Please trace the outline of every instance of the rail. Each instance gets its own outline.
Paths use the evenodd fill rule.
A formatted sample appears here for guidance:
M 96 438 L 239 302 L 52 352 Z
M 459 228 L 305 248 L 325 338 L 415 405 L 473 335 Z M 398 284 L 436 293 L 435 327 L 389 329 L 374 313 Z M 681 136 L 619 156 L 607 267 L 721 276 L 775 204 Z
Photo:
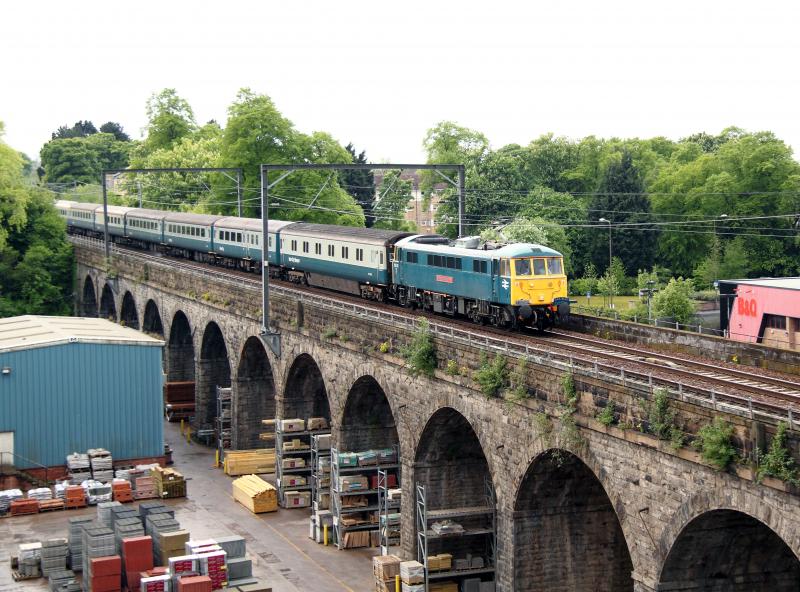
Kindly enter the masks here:
M 14 459 L 19 459 L 34 466 L 33 467 L 44 470 L 44 482 L 49 485 L 50 483 L 49 478 L 49 468 L 46 466 L 31 460 L 18 454 L 8 451 L 0 451 L 0 476 L 5 476 L 15 474 L 13 473 L 6 473 L 6 467 L 11 466 L 16 473 L 24 472 L 31 469 L 31 467 L 19 468 L 13 463 Z M 6 455 L 10 455 L 12 459 L 12 464 L 6 465 L 4 459 Z
M 437 321 L 430 321 L 430 330 L 435 336 L 472 347 L 478 347 L 518 359 L 524 359 L 532 363 L 553 367 L 559 370 L 616 384 L 650 397 L 656 389 L 665 389 L 672 398 L 728 413 L 775 424 L 781 421 L 787 422 L 790 429 L 798 429 L 798 422 L 792 408 L 754 399 L 654 376 L 650 373 L 631 371 L 621 367 L 553 351 L 540 352 L 533 345 L 500 339 L 487 334 L 462 329 Z M 395 313 L 361 304 L 340 301 L 333 298 L 272 285 L 271 292 L 338 313 L 347 314 L 397 328 L 412 330 L 417 327 L 417 318 L 412 315 Z M 227 273 L 223 270 L 208 270 L 192 265 L 171 260 L 167 263 L 158 257 L 112 245 L 112 254 L 124 255 L 148 261 L 169 271 L 180 268 L 199 277 L 217 280 L 222 276 L 235 278 L 239 286 L 260 292 L 260 281 L 254 279 L 250 282 L 238 275 Z M 99 240 L 71 235 L 70 241 L 95 249 L 103 250 L 103 243 Z

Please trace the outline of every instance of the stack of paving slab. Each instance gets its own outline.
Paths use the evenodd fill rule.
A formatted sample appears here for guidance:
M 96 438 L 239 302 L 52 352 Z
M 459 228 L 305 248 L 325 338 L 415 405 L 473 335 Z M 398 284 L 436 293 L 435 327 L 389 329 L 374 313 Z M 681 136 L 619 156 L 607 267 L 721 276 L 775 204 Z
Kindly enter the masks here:
M 47 577 L 56 572 L 63 572 L 67 567 L 67 560 L 69 549 L 68 544 L 68 540 L 64 538 L 54 538 L 42 541 L 41 556 L 41 569 L 43 576 Z
M 115 538 L 117 553 L 122 553 L 122 543 L 123 539 L 138 537 L 144 536 L 144 529 L 141 520 L 137 517 L 127 517 L 127 518 L 116 519 L 114 526 Z
M 78 485 L 84 481 L 91 478 L 91 471 L 89 457 L 89 455 L 75 452 L 74 453 L 66 457 L 68 472 L 71 484 Z
M 121 503 L 114 501 L 105 501 L 97 504 L 97 519 L 104 527 L 113 528 L 111 513 L 112 508 L 117 507 L 122 507 Z
M 83 564 L 83 528 L 89 526 L 99 526 L 92 516 L 82 516 L 80 517 L 73 517 L 69 519 L 68 543 L 70 559 L 70 566 L 73 571 L 81 571 Z
M 252 575 L 252 561 L 246 557 L 246 542 L 244 538 L 240 536 L 228 536 L 224 537 L 215 537 L 212 541 L 226 552 L 226 562 L 228 573 L 228 587 L 254 584 L 258 582 Z
M 65 569 L 60 571 L 54 571 L 49 575 L 48 580 L 49 588 L 50 592 L 78 592 L 80 589 L 80 585 L 77 581 L 74 571 Z
M 112 499 L 112 493 L 111 486 L 92 479 L 81 482 L 81 485 L 86 493 L 86 497 L 90 505 L 93 505 L 104 502 L 110 502 Z
M 113 465 L 113 460 L 110 452 L 102 448 L 90 449 L 87 452 L 90 460 L 93 479 L 105 483 L 110 483 L 114 476 Z
M 88 589 L 90 578 L 85 576 L 89 573 L 89 565 L 92 559 L 114 555 L 116 551 L 114 535 L 112 530 L 104 526 L 88 526 L 83 529 L 83 559 L 84 589 Z
M 10 507 L 11 502 L 23 498 L 23 494 L 21 490 L 17 489 L 6 490 L 0 491 L 0 515 L 7 513 Z
M 138 518 L 141 526 L 140 515 L 138 509 L 134 507 L 121 505 L 118 505 L 110 508 L 110 520 L 109 527 L 114 529 L 118 520 L 129 518 Z
M 41 542 L 36 542 L 32 543 L 24 543 L 19 545 L 18 552 L 18 570 L 23 576 L 36 577 L 40 577 L 41 547 Z

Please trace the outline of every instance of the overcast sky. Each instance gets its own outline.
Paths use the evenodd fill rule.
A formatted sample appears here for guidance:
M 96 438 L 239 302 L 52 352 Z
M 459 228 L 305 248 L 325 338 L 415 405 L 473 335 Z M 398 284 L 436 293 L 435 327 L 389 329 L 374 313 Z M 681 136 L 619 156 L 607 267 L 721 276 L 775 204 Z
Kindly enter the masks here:
M 588 135 L 626 137 L 663 135 L 675 139 L 697 131 L 717 133 L 730 124 L 753 130 L 769 129 L 800 150 L 800 33 L 800 2 L 677 1 L 427 2 L 332 1 L 322 2 L 119 2 L 58 1 L 0 3 L 0 119 L 6 123 L 6 142 L 34 157 L 56 127 L 86 118 L 98 125 L 108 120 L 119 121 L 133 137 L 140 137 L 148 95 L 170 86 L 191 103 L 200 124 L 212 118 L 222 122 L 238 88 L 246 86 L 271 96 L 280 110 L 302 131 L 325 130 L 344 144 L 351 141 L 374 161 L 423 162 L 421 142 L 427 129 L 446 119 L 484 132 L 495 148 L 511 142 L 524 144 L 546 132 L 578 138 Z

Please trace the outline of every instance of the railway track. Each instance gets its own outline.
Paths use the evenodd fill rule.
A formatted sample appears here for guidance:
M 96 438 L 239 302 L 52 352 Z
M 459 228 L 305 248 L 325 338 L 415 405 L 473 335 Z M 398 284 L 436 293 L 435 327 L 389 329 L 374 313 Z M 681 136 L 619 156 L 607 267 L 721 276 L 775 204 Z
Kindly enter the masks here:
M 635 348 L 581 336 L 550 330 L 545 333 L 552 336 L 552 342 L 560 347 L 574 351 L 589 352 L 605 358 L 631 362 L 655 369 L 665 369 L 693 380 L 701 380 L 718 385 L 723 388 L 746 392 L 762 397 L 777 398 L 795 405 L 800 405 L 800 387 L 797 382 L 764 375 L 756 375 L 745 371 L 711 363 L 707 363 L 676 356 L 652 352 L 644 352 Z
M 471 341 L 476 345 L 481 343 L 481 336 L 496 351 L 502 350 L 498 343 L 504 343 L 506 352 L 512 345 L 515 353 L 523 355 L 546 355 L 548 360 L 569 360 L 570 365 L 579 362 L 597 374 L 602 371 L 611 376 L 612 372 L 622 373 L 624 383 L 626 374 L 632 380 L 645 380 L 652 388 L 660 382 L 668 387 L 706 393 L 716 406 L 718 400 L 735 402 L 752 412 L 754 402 L 775 410 L 789 410 L 791 420 L 791 412 L 800 410 L 800 389 L 796 382 L 768 376 L 754 375 L 745 371 L 669 355 L 638 350 L 634 348 L 557 331 L 548 331 L 544 334 L 511 333 L 493 327 L 477 325 L 468 320 L 444 317 L 420 311 L 412 311 L 388 304 L 366 301 L 355 296 L 337 293 L 334 298 L 329 291 L 277 280 L 270 280 L 271 292 L 291 297 L 303 296 L 315 298 L 320 303 L 327 302 L 332 308 L 336 305 L 368 313 L 381 311 L 386 318 L 403 319 L 406 326 L 412 326 L 420 316 L 429 317 L 435 330 L 443 336 L 455 335 L 454 331 L 477 336 Z M 222 276 L 251 290 L 261 290 L 261 277 L 246 272 L 210 266 L 197 262 L 179 259 L 114 245 L 114 251 L 176 269 L 183 269 L 218 279 Z M 102 242 L 79 236 L 74 242 L 102 250 Z

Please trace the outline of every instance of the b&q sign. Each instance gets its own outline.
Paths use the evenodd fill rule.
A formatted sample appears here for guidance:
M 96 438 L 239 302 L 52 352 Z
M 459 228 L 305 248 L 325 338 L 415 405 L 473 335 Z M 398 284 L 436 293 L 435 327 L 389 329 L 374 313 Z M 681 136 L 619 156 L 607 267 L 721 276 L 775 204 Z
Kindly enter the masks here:
M 757 308 L 756 299 L 752 298 L 747 298 L 737 297 L 737 311 L 739 315 L 743 316 L 756 317 L 757 313 Z

